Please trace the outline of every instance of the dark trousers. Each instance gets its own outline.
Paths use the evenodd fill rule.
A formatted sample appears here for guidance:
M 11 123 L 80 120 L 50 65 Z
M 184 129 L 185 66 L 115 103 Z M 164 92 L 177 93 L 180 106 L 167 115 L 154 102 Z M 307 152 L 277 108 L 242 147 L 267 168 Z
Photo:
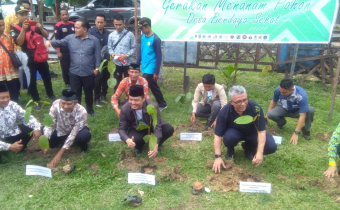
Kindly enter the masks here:
M 203 106 L 203 105 L 199 103 L 197 104 L 197 108 L 195 116 L 198 117 L 208 118 L 207 122 L 209 123 L 213 123 L 215 121 L 218 114 L 221 108 L 221 104 L 219 100 L 214 100 L 216 101 L 213 101 L 212 105 L 208 104 L 208 103 Z
M 88 142 L 91 140 L 91 135 L 90 131 L 88 127 L 84 127 L 83 129 L 79 131 L 75 138 L 75 140 L 74 142 L 78 144 L 83 151 L 86 151 Z M 55 130 L 52 134 L 49 140 L 49 144 L 50 148 L 61 148 L 64 144 L 66 140 L 69 135 L 61 136 L 58 137 L 57 135 L 57 131 Z
M 232 128 L 228 128 L 230 129 L 227 129 L 223 137 L 223 142 L 225 146 L 229 149 L 233 150 L 233 149 L 240 141 L 244 140 L 246 144 L 246 147 L 252 150 L 253 154 L 255 154 L 257 149 L 258 143 L 257 138 L 258 140 L 258 134 L 256 130 L 254 131 L 241 131 L 237 129 Z M 277 150 L 277 146 L 272 135 L 267 132 L 266 133 L 266 140 L 264 148 L 264 155 L 271 154 L 273 153 Z
M 108 86 L 107 82 L 110 77 L 110 74 L 107 67 L 103 69 L 102 72 L 98 72 L 97 76 L 95 76 L 95 83 L 94 87 L 95 99 L 100 99 L 101 96 L 107 96 Z M 105 62 L 103 66 L 107 66 L 107 63 L 109 62 Z
M 93 96 L 94 82 L 95 76 L 94 74 L 87 76 L 82 77 L 80 76 L 75 75 L 71 73 L 69 73 L 70 77 L 70 82 L 71 80 L 70 86 L 71 84 L 71 89 L 76 92 L 77 99 L 79 104 L 81 104 L 82 93 L 82 89 L 84 89 L 85 96 L 86 108 L 88 113 L 91 114 L 94 112 L 93 107 Z
M 6 137 L 3 141 L 7 143 L 12 144 L 20 140 L 20 139 L 22 140 L 22 144 L 24 145 L 23 149 L 27 147 L 27 145 L 29 142 L 32 136 L 31 136 L 28 134 L 34 130 L 22 124 L 18 125 L 18 126 L 21 131 L 21 133 L 15 136 Z
M 33 100 L 37 102 L 37 101 L 41 101 L 40 100 L 39 94 L 37 90 L 37 86 L 36 77 L 37 77 L 36 73 L 37 69 L 38 71 L 41 76 L 45 87 L 46 93 L 49 96 L 47 97 L 51 97 L 54 95 L 52 85 L 49 68 L 47 61 L 46 62 L 40 63 L 38 63 L 28 62 L 28 66 L 30 70 L 30 81 L 29 90 Z
M 116 86 L 114 88 L 114 92 L 115 92 L 123 78 L 123 74 L 124 74 L 124 78 L 128 77 L 129 76 L 128 74 L 129 66 L 120 66 L 116 65 L 116 68 L 114 74 L 114 78 L 116 78 L 117 82 Z
M 161 107 L 166 107 L 167 105 L 164 99 L 163 94 L 162 94 L 160 89 L 157 83 L 157 81 L 153 80 L 153 74 L 145 74 L 144 72 L 143 76 L 147 81 L 149 86 L 149 90 L 150 88 L 160 108 Z
M 69 72 L 70 66 L 70 55 L 69 53 L 65 53 L 61 52 L 62 53 L 62 57 L 60 61 L 60 63 L 62 71 L 63 80 L 65 84 L 65 85 L 70 84 Z
M 18 78 L 14 78 L 16 79 L 13 79 L 9 81 L 0 81 L 0 85 L 1 84 L 5 83 L 7 86 L 9 90 L 11 100 L 18 103 L 20 92 L 19 93 L 20 87 L 20 83 Z
M 147 128 L 146 130 L 138 131 L 134 129 L 131 129 L 128 131 L 128 135 L 130 139 L 133 135 L 134 137 L 134 141 L 136 145 L 136 149 L 142 150 L 145 143 L 143 139 L 144 136 L 149 134 Z M 162 125 L 162 137 L 159 142 L 157 146 L 161 146 L 167 139 L 173 135 L 174 129 L 170 124 L 164 124 L 166 125 Z

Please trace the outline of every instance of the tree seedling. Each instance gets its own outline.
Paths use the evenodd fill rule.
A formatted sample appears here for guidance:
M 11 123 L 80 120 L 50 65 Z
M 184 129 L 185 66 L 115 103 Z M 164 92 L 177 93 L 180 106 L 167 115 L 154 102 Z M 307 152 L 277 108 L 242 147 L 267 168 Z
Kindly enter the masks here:
M 187 94 L 179 94 L 175 100 L 176 103 L 181 102 L 183 104 L 187 102 L 192 100 L 194 97 L 192 93 L 188 92 Z
M 149 150 L 153 150 L 157 143 L 157 137 L 152 133 L 151 132 L 151 126 L 149 126 L 145 124 L 139 124 L 136 129 L 136 130 L 140 131 L 143 130 L 148 129 L 148 135 L 144 136 L 144 138 L 143 138 L 146 143 L 149 143 Z M 156 128 L 157 122 L 157 114 L 158 116 L 157 110 L 154 105 L 150 104 L 147 107 L 147 113 L 149 114 L 150 118 L 150 124 L 154 127 L 152 128 Z
M 24 117 L 25 122 L 28 123 L 29 121 L 33 106 L 36 105 L 38 105 L 38 102 L 33 102 L 35 101 L 31 100 L 26 104 L 26 109 Z M 41 135 L 39 139 L 39 146 L 43 149 L 48 150 L 49 148 L 49 142 L 46 136 L 45 135 Z M 44 117 L 42 125 L 45 126 L 50 126 L 53 124 L 53 120 L 51 116 L 48 114 L 44 114 Z M 50 104 L 49 102 L 45 101 L 39 101 L 40 103 L 49 104 Z M 33 134 L 33 130 L 29 135 L 31 136 Z
M 114 63 L 112 60 L 112 57 L 110 57 L 110 60 L 104 59 L 101 63 L 98 70 L 100 72 L 102 72 L 103 69 L 107 68 L 110 74 L 110 78 L 108 79 L 107 83 L 110 88 L 114 88 L 117 84 L 117 81 L 113 76 L 115 70 L 114 69 L 115 64 Z M 107 64 L 105 67 L 104 65 L 106 61 L 107 63 Z
M 221 74 L 227 85 L 226 84 L 227 89 L 230 85 L 231 87 L 232 82 L 236 76 L 238 72 L 237 71 L 238 66 L 236 66 L 229 64 L 231 65 L 225 66 L 227 67 L 218 66 L 218 68 Z

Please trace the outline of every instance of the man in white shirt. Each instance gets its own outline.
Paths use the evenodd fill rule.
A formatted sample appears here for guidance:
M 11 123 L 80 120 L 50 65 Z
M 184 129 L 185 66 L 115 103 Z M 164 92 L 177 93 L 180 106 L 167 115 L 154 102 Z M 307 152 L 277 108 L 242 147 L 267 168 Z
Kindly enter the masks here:
M 205 74 L 202 79 L 202 83 L 198 84 L 194 94 L 194 98 L 192 102 L 193 110 L 190 119 L 191 123 L 195 123 L 196 117 L 208 118 L 205 129 L 215 126 L 216 122 L 216 118 L 220 110 L 228 103 L 226 94 L 223 86 L 215 83 L 215 79 L 214 75 L 210 74 Z M 200 102 L 198 101 L 202 95 L 202 99 Z

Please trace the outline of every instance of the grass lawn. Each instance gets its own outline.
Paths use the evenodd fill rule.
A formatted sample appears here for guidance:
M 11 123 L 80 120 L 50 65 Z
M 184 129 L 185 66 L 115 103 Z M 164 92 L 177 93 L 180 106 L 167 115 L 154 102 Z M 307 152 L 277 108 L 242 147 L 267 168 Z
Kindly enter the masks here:
M 0 197 L 1 209 L 135 209 L 123 200 L 128 195 L 138 195 L 137 190 L 144 191 L 143 202 L 139 209 L 317 209 L 340 209 L 340 204 L 333 201 L 338 197 L 340 190 L 330 195 L 316 186 L 309 184 L 311 180 L 318 178 L 322 184 L 325 180 L 322 175 L 328 166 L 327 150 L 328 142 L 317 138 L 316 133 L 332 132 L 338 126 L 340 114 L 339 107 L 340 100 L 337 96 L 332 122 L 328 123 L 328 112 L 330 105 L 332 88 L 327 85 L 327 90 L 323 90 L 321 82 L 307 81 L 300 85 L 308 92 L 309 102 L 316 110 L 311 132 L 312 137 L 311 141 L 304 140 L 301 134 L 297 146 L 289 144 L 289 140 L 296 126 L 297 119 L 289 119 L 285 129 L 277 131 L 283 138 L 283 144 L 278 146 L 276 153 L 264 157 L 263 165 L 254 169 L 254 173 L 263 175 L 266 182 L 272 183 L 272 194 L 259 194 L 215 191 L 192 196 L 191 189 L 193 182 L 198 181 L 209 187 L 214 187 L 206 178 L 213 173 L 210 169 L 205 167 L 207 160 L 214 160 L 213 136 L 203 138 L 203 141 L 196 144 L 184 143 L 184 150 L 172 145 L 180 140 L 171 137 L 164 143 L 158 157 L 167 157 L 167 162 L 157 168 L 181 166 L 181 174 L 188 174 L 190 178 L 185 181 L 174 181 L 166 180 L 159 182 L 154 186 L 143 184 L 127 184 L 127 169 L 117 169 L 118 163 L 123 159 L 119 156 L 122 150 L 129 150 L 126 145 L 120 142 L 109 142 L 103 132 L 108 132 L 113 128 L 118 128 L 119 121 L 110 104 L 106 104 L 101 108 L 94 107 L 99 117 L 89 117 L 88 121 L 92 135 L 89 152 L 82 157 L 81 153 L 64 155 L 59 166 L 65 165 L 68 158 L 77 169 L 67 175 L 59 171 L 53 173 L 53 179 L 35 176 L 25 176 L 25 165 L 44 165 L 54 157 L 42 157 L 41 153 L 37 153 L 27 158 L 27 153 L 16 154 L 8 152 L 3 152 L 3 161 L 0 165 L 0 180 L 1 186 Z M 189 123 L 191 103 L 181 104 L 174 103 L 178 94 L 182 93 L 183 69 L 175 68 L 164 68 L 164 83 L 161 87 L 163 93 L 168 104 L 168 108 L 161 112 L 162 118 L 173 126 Z M 266 112 L 274 90 L 284 75 L 277 73 L 271 73 L 264 79 L 260 73 L 246 72 L 241 72 L 237 78 L 236 84 L 243 85 L 247 90 L 249 99 L 253 100 L 260 104 Z M 188 69 L 187 74 L 191 76 L 190 90 L 192 94 L 205 73 L 214 73 L 218 83 L 223 83 L 222 78 L 217 70 L 208 70 Z M 239 144 L 235 149 L 237 159 L 234 164 L 250 174 L 253 169 L 252 163 L 245 158 L 242 148 Z M 59 74 L 59 78 L 53 80 L 53 88 L 57 97 L 64 88 L 59 64 L 51 64 L 51 69 Z M 32 111 L 33 115 L 42 121 L 44 113 L 48 113 L 49 106 L 45 106 L 41 112 Z M 21 95 L 20 103 L 23 107 L 30 98 L 24 90 Z M 38 87 L 41 98 L 47 99 L 41 80 Z M 94 163 L 100 167 L 94 171 L 85 166 Z M 147 158 L 146 146 L 139 158 Z M 278 180 L 278 175 L 287 177 L 290 181 Z M 274 128 L 274 123 L 270 121 L 268 128 Z M 226 154 L 226 148 L 222 147 L 222 156 Z M 114 91 L 110 90 L 108 95 L 109 99 Z M 298 81 L 301 76 L 297 76 L 294 80 Z M 104 158 L 101 153 L 106 154 Z

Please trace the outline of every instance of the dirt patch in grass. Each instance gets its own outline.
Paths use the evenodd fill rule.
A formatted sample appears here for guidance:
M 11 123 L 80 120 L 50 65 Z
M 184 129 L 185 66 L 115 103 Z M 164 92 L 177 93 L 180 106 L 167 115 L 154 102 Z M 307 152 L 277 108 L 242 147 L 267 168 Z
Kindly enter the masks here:
M 185 150 L 185 147 L 189 145 L 197 146 L 197 141 L 177 141 L 171 144 L 172 147 L 177 147 L 181 150 Z
M 156 165 L 160 165 L 164 164 L 167 160 L 167 158 L 165 157 L 160 157 L 162 158 L 157 157 L 152 160 L 154 161 Z
M 339 197 L 340 195 L 340 177 L 336 177 L 332 178 L 323 177 L 322 179 L 318 178 L 315 178 L 309 181 L 308 180 L 309 185 L 318 187 L 319 188 L 324 191 L 329 195 Z
M 267 132 L 271 134 L 277 136 L 281 136 L 276 132 L 277 126 L 276 125 L 270 126 L 267 124 L 266 129 Z
M 143 158 L 139 159 L 136 158 L 136 154 L 131 149 L 129 152 L 125 152 L 125 150 L 123 150 L 120 155 L 121 156 L 123 160 L 119 162 L 117 168 L 120 169 L 126 169 L 130 172 L 140 172 L 142 167 L 147 165 L 147 161 Z
M 214 136 L 214 130 L 211 128 L 207 129 L 209 130 L 204 130 L 205 128 L 205 126 L 201 121 L 197 120 L 193 123 L 189 122 L 188 124 L 184 124 L 174 127 L 174 130 L 173 137 L 179 139 L 180 137 L 180 133 L 184 133 L 182 132 L 189 133 L 202 133 L 202 136 L 206 137 L 209 136 L 211 137 Z
M 47 150 L 46 154 L 42 151 L 37 140 L 31 140 L 28 145 L 26 151 L 26 155 L 25 160 L 30 159 L 33 154 L 39 154 L 39 157 L 48 158 L 54 157 L 60 150 L 60 148 L 56 148 Z M 79 150 L 78 148 L 72 147 L 70 149 L 66 150 L 64 154 L 77 154 Z
M 316 137 L 321 140 L 327 143 L 329 142 L 332 136 L 333 132 L 328 132 L 324 133 L 316 133 Z
M 224 160 L 224 161 L 226 168 L 221 170 L 221 174 L 212 174 L 207 176 L 207 181 L 210 183 L 205 185 L 212 185 L 209 187 L 211 190 L 227 192 L 229 191 L 233 191 L 235 192 L 239 190 L 239 185 L 240 181 L 255 182 L 262 182 L 264 179 L 264 175 L 263 175 L 252 173 L 247 172 L 246 170 L 234 165 L 233 166 L 233 161 L 228 160 Z M 206 168 L 212 169 L 213 164 L 215 160 L 209 160 L 206 164 Z
M 160 166 L 162 165 L 167 161 L 167 157 L 157 157 L 152 160 L 148 161 L 145 158 L 137 159 L 135 153 L 132 151 L 128 152 L 122 151 L 120 155 L 123 159 L 118 164 L 117 168 L 120 169 L 126 169 L 130 172 L 138 172 L 148 174 L 152 174 L 156 175 L 156 178 L 157 182 L 166 181 L 164 180 L 176 181 L 174 180 L 179 181 L 187 180 L 191 177 L 187 174 L 181 174 L 181 167 L 182 166 L 178 165 L 174 167 L 168 166 L 168 165 L 164 167 Z
M 291 182 L 291 180 L 287 177 L 279 174 L 277 177 L 277 180 L 283 180 L 281 181 Z

